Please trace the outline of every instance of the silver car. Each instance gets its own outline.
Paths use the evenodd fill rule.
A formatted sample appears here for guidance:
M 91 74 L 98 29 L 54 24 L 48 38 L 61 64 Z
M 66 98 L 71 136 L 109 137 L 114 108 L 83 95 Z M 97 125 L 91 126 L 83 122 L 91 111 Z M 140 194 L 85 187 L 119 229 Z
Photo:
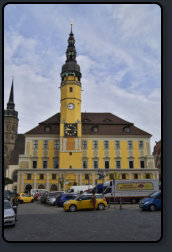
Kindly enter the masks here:
M 4 225 L 6 226 L 11 225 L 15 225 L 15 213 L 11 204 L 8 200 L 4 200 Z

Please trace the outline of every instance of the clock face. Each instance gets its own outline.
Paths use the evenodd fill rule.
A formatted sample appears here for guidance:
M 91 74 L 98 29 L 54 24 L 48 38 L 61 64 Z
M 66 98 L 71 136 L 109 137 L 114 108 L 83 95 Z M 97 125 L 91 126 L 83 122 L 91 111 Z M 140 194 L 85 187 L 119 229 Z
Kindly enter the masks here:
M 69 103 L 68 105 L 68 109 L 73 109 L 74 108 L 74 104 L 73 103 Z
M 77 136 L 77 124 L 73 124 L 72 123 L 68 124 L 64 124 L 64 135 L 66 136 L 70 136 L 68 137 L 73 136 Z

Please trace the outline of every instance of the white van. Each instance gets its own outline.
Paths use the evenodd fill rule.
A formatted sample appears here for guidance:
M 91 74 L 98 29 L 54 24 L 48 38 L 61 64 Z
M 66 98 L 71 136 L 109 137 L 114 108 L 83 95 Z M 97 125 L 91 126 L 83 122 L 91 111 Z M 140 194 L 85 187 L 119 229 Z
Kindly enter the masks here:
M 85 185 L 81 186 L 74 186 L 70 187 L 70 190 L 69 188 L 68 193 L 82 193 L 87 190 L 89 189 L 93 189 L 93 186 L 91 185 Z
M 34 196 L 36 193 L 41 192 L 47 192 L 47 190 L 45 189 L 31 189 L 31 196 Z

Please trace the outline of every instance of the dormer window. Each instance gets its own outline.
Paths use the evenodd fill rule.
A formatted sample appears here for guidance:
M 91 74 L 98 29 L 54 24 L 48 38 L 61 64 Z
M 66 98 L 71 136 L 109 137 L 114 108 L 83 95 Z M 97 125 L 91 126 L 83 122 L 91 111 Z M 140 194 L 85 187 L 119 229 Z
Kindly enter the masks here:
M 96 133 L 98 132 L 98 126 L 94 126 L 92 129 L 93 132 Z
M 124 133 L 125 132 L 129 133 L 130 132 L 130 128 L 129 127 L 125 127 L 124 129 Z
M 50 132 L 51 128 L 51 126 L 50 125 L 46 125 L 44 129 L 46 132 Z

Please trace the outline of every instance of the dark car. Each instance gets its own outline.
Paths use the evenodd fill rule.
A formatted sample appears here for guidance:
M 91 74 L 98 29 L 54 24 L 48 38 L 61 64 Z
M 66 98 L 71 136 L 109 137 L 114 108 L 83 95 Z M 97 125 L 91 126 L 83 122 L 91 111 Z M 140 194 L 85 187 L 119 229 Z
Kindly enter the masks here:
M 11 199 L 11 192 L 8 190 L 4 190 L 4 199 L 6 199 L 10 201 Z
M 62 207 L 64 202 L 68 200 L 70 200 L 74 199 L 78 197 L 78 194 L 73 194 L 69 193 L 65 194 L 66 193 L 62 194 L 58 197 L 57 197 L 56 201 L 56 205 L 60 207 Z

